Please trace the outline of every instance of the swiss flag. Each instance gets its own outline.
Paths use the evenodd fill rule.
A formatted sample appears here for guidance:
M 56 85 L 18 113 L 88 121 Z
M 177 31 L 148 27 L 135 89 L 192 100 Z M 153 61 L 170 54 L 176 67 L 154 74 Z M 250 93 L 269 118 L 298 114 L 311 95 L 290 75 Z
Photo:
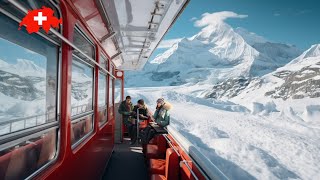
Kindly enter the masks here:
M 62 24 L 62 20 L 61 18 L 59 19 L 55 17 L 54 16 L 54 11 L 50 8 L 43 6 L 42 9 L 33 10 L 29 10 L 27 14 L 20 23 L 19 26 L 19 31 L 21 28 L 21 26 L 26 25 L 26 28 L 29 34 L 36 32 L 38 32 L 41 26 L 46 32 L 47 33 L 48 33 L 51 27 L 58 28 L 60 23 L 61 24 Z

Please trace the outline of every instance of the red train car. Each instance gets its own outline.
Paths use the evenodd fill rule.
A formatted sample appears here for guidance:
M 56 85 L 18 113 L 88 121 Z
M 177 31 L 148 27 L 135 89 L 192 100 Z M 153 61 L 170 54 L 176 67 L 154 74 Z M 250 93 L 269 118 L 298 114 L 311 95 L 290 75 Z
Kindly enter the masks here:
M 16 99 L 1 99 L 9 104 L 15 103 L 15 109 L 0 109 L 0 116 L 0 136 L 0 179 L 102 179 L 122 177 L 123 171 L 112 170 L 113 162 L 109 162 L 117 142 L 123 141 L 123 125 L 116 109 L 123 98 L 124 90 L 124 70 L 137 70 L 142 68 L 164 35 L 187 5 L 189 0 L 1 0 L 0 5 L 0 59 L 7 58 L 6 62 L 0 61 L 0 81 L 9 86 L 10 94 L 6 95 Z M 215 178 L 224 179 L 225 177 L 211 164 L 179 134 L 173 128 L 169 127 L 168 134 L 157 137 L 152 144 L 145 148 L 145 156 L 156 156 L 162 160 L 152 160 L 156 165 L 160 163 L 162 167 L 146 170 L 149 178 L 164 179 L 206 179 Z M 38 9 L 44 6 L 49 7 L 54 10 L 54 16 L 64 19 L 62 25 L 57 29 L 52 28 L 48 34 L 41 30 L 37 33 L 28 34 L 25 28 L 18 30 L 19 23 L 29 10 Z M 2 118 L 3 113 L 15 111 L 7 115 Z M 106 168 L 112 176 L 106 175 Z

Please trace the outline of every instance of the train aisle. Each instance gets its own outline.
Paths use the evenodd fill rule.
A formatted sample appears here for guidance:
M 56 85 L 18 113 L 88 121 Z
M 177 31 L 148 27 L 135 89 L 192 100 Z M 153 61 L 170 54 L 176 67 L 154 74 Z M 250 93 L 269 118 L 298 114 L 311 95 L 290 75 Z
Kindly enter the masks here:
M 115 148 L 109 163 L 106 169 L 102 179 L 105 180 L 122 180 L 133 179 L 146 180 L 148 179 L 147 168 L 144 162 L 144 159 L 142 151 L 142 147 L 136 143 L 135 145 L 129 145 L 130 141 L 128 138 L 124 138 L 124 142 L 121 144 L 115 144 Z

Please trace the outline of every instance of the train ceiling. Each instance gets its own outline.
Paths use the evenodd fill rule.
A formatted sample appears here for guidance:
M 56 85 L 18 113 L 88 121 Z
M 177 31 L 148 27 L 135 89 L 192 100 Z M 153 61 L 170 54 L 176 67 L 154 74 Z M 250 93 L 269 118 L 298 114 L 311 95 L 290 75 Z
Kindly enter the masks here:
M 167 31 L 185 7 L 189 0 L 97 0 L 95 5 L 93 1 L 73 0 L 73 3 L 85 20 L 92 31 L 100 41 L 103 47 L 116 65 L 118 69 L 125 70 L 141 70 Z

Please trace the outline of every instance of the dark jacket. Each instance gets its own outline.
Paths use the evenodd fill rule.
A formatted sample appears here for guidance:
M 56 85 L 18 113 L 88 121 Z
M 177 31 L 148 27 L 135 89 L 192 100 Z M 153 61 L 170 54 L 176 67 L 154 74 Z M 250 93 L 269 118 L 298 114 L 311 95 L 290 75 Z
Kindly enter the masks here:
M 169 126 L 170 120 L 170 115 L 169 111 L 172 107 L 173 106 L 169 103 L 167 101 L 164 105 L 157 109 L 156 110 L 154 114 L 154 118 L 156 123 L 163 127 L 167 126 L 168 124 Z
M 120 105 L 118 111 L 119 113 L 123 115 L 123 119 L 126 124 L 128 120 L 129 122 L 129 118 L 132 113 L 133 107 L 132 103 L 130 103 L 129 108 L 127 108 L 126 101 L 123 101 Z
M 148 108 L 145 106 L 139 109 L 140 108 L 136 105 L 135 107 L 134 105 L 133 112 L 135 113 L 133 117 L 136 119 L 137 119 L 137 109 L 139 112 L 138 111 L 139 115 L 143 115 L 144 117 L 139 116 L 140 121 L 141 120 L 145 120 L 149 119 L 148 113 L 149 115 Z

